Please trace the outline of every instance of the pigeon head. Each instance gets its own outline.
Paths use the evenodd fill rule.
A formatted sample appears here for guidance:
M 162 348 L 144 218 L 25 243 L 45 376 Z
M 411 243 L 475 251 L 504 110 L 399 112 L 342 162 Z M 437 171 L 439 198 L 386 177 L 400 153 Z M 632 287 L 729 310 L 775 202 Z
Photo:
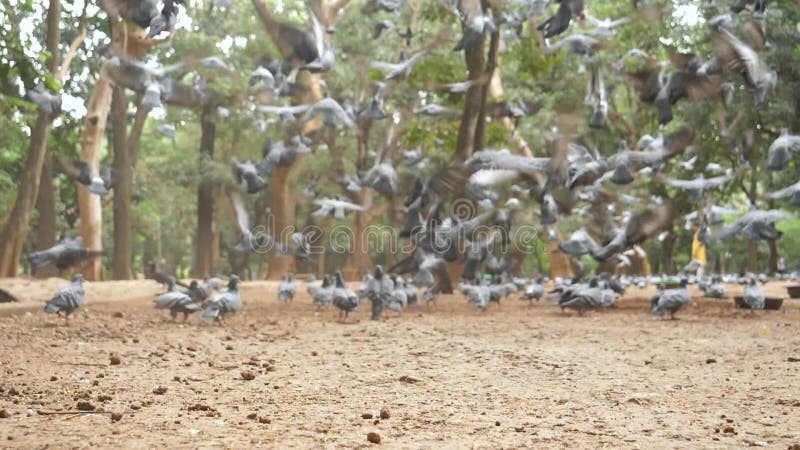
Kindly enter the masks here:
M 75 274 L 72 279 L 72 282 L 78 284 L 82 283 L 84 280 L 83 275 L 81 274 Z

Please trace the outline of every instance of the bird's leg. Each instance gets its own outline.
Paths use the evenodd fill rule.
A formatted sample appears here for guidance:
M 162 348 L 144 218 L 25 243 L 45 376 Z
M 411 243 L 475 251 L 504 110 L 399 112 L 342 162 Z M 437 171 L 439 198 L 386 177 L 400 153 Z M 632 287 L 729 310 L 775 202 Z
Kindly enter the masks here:
M 189 312 L 184 312 L 184 318 L 183 322 L 186 323 L 188 319 L 189 314 L 187 313 Z

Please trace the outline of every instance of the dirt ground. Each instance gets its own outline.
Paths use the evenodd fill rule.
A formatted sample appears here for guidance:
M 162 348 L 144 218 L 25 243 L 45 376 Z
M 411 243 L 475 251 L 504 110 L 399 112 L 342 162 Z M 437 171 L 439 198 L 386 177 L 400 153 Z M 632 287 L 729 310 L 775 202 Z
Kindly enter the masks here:
M 371 446 L 366 434 L 378 433 L 385 448 L 599 448 L 725 448 L 751 446 L 783 448 L 800 443 L 800 300 L 785 300 L 783 311 L 751 313 L 733 309 L 732 302 L 697 298 L 679 313 L 680 321 L 654 320 L 647 311 L 647 291 L 631 290 L 617 308 L 578 317 L 543 303 L 529 307 L 514 296 L 481 314 L 459 296 L 442 297 L 434 307 L 423 306 L 379 323 L 368 321 L 368 305 L 363 305 L 350 324 L 337 323 L 335 310 L 316 311 L 305 292 L 287 306 L 276 302 L 276 283 L 243 283 L 244 310 L 223 325 L 170 322 L 167 312 L 152 309 L 153 296 L 161 287 L 150 281 L 87 283 L 87 303 L 67 326 L 37 310 L 63 280 L 0 280 L 0 285 L 22 297 L 21 303 L 0 305 L 0 448 L 220 448 L 347 448 Z M 76 410 L 78 406 L 101 411 L 91 414 L 52 414 Z M 770 285 L 770 292 L 786 295 L 781 285 Z M 379 417 L 385 407 L 389 418 Z

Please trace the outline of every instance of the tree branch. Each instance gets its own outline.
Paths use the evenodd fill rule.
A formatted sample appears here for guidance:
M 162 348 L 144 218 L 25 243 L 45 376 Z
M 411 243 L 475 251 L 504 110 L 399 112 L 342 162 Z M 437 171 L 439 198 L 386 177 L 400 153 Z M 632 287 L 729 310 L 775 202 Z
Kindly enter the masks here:
M 82 12 L 79 21 L 79 33 L 71 43 L 69 48 L 55 77 L 58 82 L 62 82 L 70 65 L 76 54 L 78 49 L 82 44 L 86 36 L 86 30 L 87 8 L 90 0 L 85 0 Z

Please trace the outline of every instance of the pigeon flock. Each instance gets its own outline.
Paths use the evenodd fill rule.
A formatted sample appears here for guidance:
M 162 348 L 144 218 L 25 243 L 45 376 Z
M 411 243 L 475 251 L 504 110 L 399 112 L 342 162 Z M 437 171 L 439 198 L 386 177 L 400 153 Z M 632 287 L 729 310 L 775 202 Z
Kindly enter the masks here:
M 694 170 L 696 129 L 688 124 L 681 125 L 674 106 L 680 102 L 715 102 L 729 109 L 735 96 L 746 96 L 756 112 L 767 109 L 778 85 L 778 73 L 762 56 L 770 44 L 766 36 L 767 0 L 724 5 L 722 0 L 703 1 L 704 7 L 717 9 L 721 14 L 706 23 L 710 54 L 694 54 L 668 48 L 669 58 L 662 61 L 637 48 L 629 49 L 622 59 L 606 65 L 598 56 L 617 45 L 613 40 L 621 28 L 655 14 L 650 1 L 634 0 L 635 16 L 595 18 L 587 10 L 590 0 L 516 0 L 496 9 L 479 0 L 452 0 L 451 6 L 464 31 L 451 49 L 470 53 L 486 36 L 500 31 L 506 41 L 519 40 L 523 24 L 534 18 L 544 55 L 566 52 L 562 57 L 578 59 L 587 78 L 585 104 L 591 111 L 586 126 L 602 134 L 609 127 L 611 77 L 626 82 L 641 103 L 652 108 L 660 126 L 654 135 L 646 134 L 634 143 L 622 138 L 616 151 L 605 152 L 575 136 L 570 126 L 549 130 L 544 156 L 527 156 L 507 149 L 479 148 L 467 157 L 445 161 L 429 155 L 423 147 L 402 150 L 402 163 L 415 177 L 406 190 L 387 146 L 369 154 L 375 159 L 368 169 L 354 174 L 338 173 L 342 195 L 327 197 L 316 194 L 322 178 L 311 178 L 303 195 L 313 199 L 312 217 L 341 219 L 368 211 L 373 206 L 358 204 L 348 194 L 370 190 L 383 197 L 405 196 L 405 221 L 398 234 L 414 247 L 386 269 L 379 265 L 366 275 L 356 292 L 348 287 L 340 270 L 306 286 L 316 308 L 336 307 L 345 320 L 368 299 L 373 320 L 436 300 L 439 295 L 459 292 L 480 311 L 516 293 L 525 302 L 549 301 L 583 315 L 586 310 L 612 308 L 628 286 L 660 286 L 651 300 L 652 315 L 672 317 L 693 298 L 686 287 L 695 282 L 709 298 L 727 298 L 724 283 L 745 283 L 744 303 L 751 309 L 764 309 L 764 295 L 757 286 L 758 275 L 705 274 L 693 260 L 680 277 L 625 275 L 648 239 L 663 240 L 677 220 L 698 228 L 698 239 L 707 247 L 731 238 L 773 242 L 783 236 L 774 224 L 791 216 L 783 210 L 750 208 L 744 215 L 724 223 L 737 209 L 713 204 L 713 191 L 741 181 L 750 168 L 754 124 L 746 124 L 741 149 L 727 129 L 719 139 L 730 141 L 738 160 L 712 161 L 696 179 L 669 178 L 663 170 L 671 164 Z M 388 106 L 393 87 L 412 76 L 415 66 L 430 57 L 442 39 L 407 53 L 414 31 L 386 18 L 374 21 L 374 39 L 397 35 L 404 43 L 397 62 L 372 61 L 367 65 L 382 75 L 366 99 L 337 99 L 324 80 L 318 80 L 321 100 L 297 104 L 282 99 L 291 95 L 301 70 L 320 75 L 336 70 L 338 49 L 329 30 L 309 5 L 310 30 L 282 23 L 289 58 L 265 62 L 252 70 L 247 84 L 255 96 L 271 99 L 253 108 L 262 127 L 278 126 L 285 139 L 266 138 L 261 160 L 231 161 L 232 177 L 226 191 L 235 215 L 240 241 L 228 251 L 247 255 L 269 244 L 276 252 L 303 260 L 313 259 L 306 235 L 294 232 L 288 242 L 251 227 L 246 198 L 268 188 L 276 168 L 291 165 L 298 156 L 319 152 L 324 140 L 318 134 L 306 133 L 304 125 L 318 118 L 325 130 L 335 129 L 358 136 L 375 121 L 399 122 Z M 538 205 L 533 212 L 545 237 L 578 266 L 586 255 L 606 269 L 593 277 L 577 274 L 571 278 L 525 278 L 507 248 L 528 201 Z M 123 55 L 109 58 L 112 81 L 141 93 L 143 104 L 151 108 L 182 101 L 172 73 L 196 70 L 220 72 L 232 70 L 228 62 L 214 55 L 170 66 L 155 67 Z M 185 291 L 178 291 L 174 277 L 162 277 L 169 290 L 156 299 L 156 308 L 169 309 L 172 318 L 203 311 L 200 318 L 219 320 L 243 308 L 236 275 L 230 274 L 226 290 L 208 280 L 192 282 Z M 166 0 L 162 9 L 135 6 L 143 2 L 104 0 L 106 9 L 147 29 L 150 37 L 172 30 L 180 1 Z M 24 255 L 33 270 L 54 262 L 60 272 L 103 253 L 84 248 L 80 239 L 66 239 L 50 249 Z M 113 169 L 103 167 L 97 174 L 85 161 L 61 161 L 62 170 L 97 196 L 107 195 L 117 182 Z M 628 186 L 643 177 L 687 194 L 696 210 L 682 216 L 667 194 L 639 198 L 613 186 Z M 766 169 L 780 172 L 800 157 L 800 137 L 784 130 L 769 144 Z M 83 303 L 82 279 L 77 276 L 71 285 L 59 290 L 44 310 L 68 315 Z M 514 98 L 498 105 L 498 115 L 517 123 L 533 112 L 531 103 Z M 58 115 L 61 100 L 39 85 L 26 96 L 42 110 Z M 395 13 L 407 6 L 404 0 L 369 0 L 362 13 Z M 278 285 L 278 301 L 290 303 L 297 293 L 296 277 L 289 272 Z M 764 195 L 767 200 L 790 198 L 793 205 L 800 206 L 799 181 Z M 440 87 L 455 95 L 489 82 L 488 78 L 446 83 Z M 445 116 L 451 112 L 447 107 L 425 102 L 412 108 L 415 115 Z M 211 95 L 199 71 L 191 88 L 201 97 Z M 175 125 L 163 122 L 155 130 L 165 138 L 175 139 Z M 562 240 L 556 227 L 567 219 L 577 226 Z M 464 199 L 469 213 L 461 215 L 456 205 Z M 450 279 L 454 264 L 461 270 L 459 281 Z

